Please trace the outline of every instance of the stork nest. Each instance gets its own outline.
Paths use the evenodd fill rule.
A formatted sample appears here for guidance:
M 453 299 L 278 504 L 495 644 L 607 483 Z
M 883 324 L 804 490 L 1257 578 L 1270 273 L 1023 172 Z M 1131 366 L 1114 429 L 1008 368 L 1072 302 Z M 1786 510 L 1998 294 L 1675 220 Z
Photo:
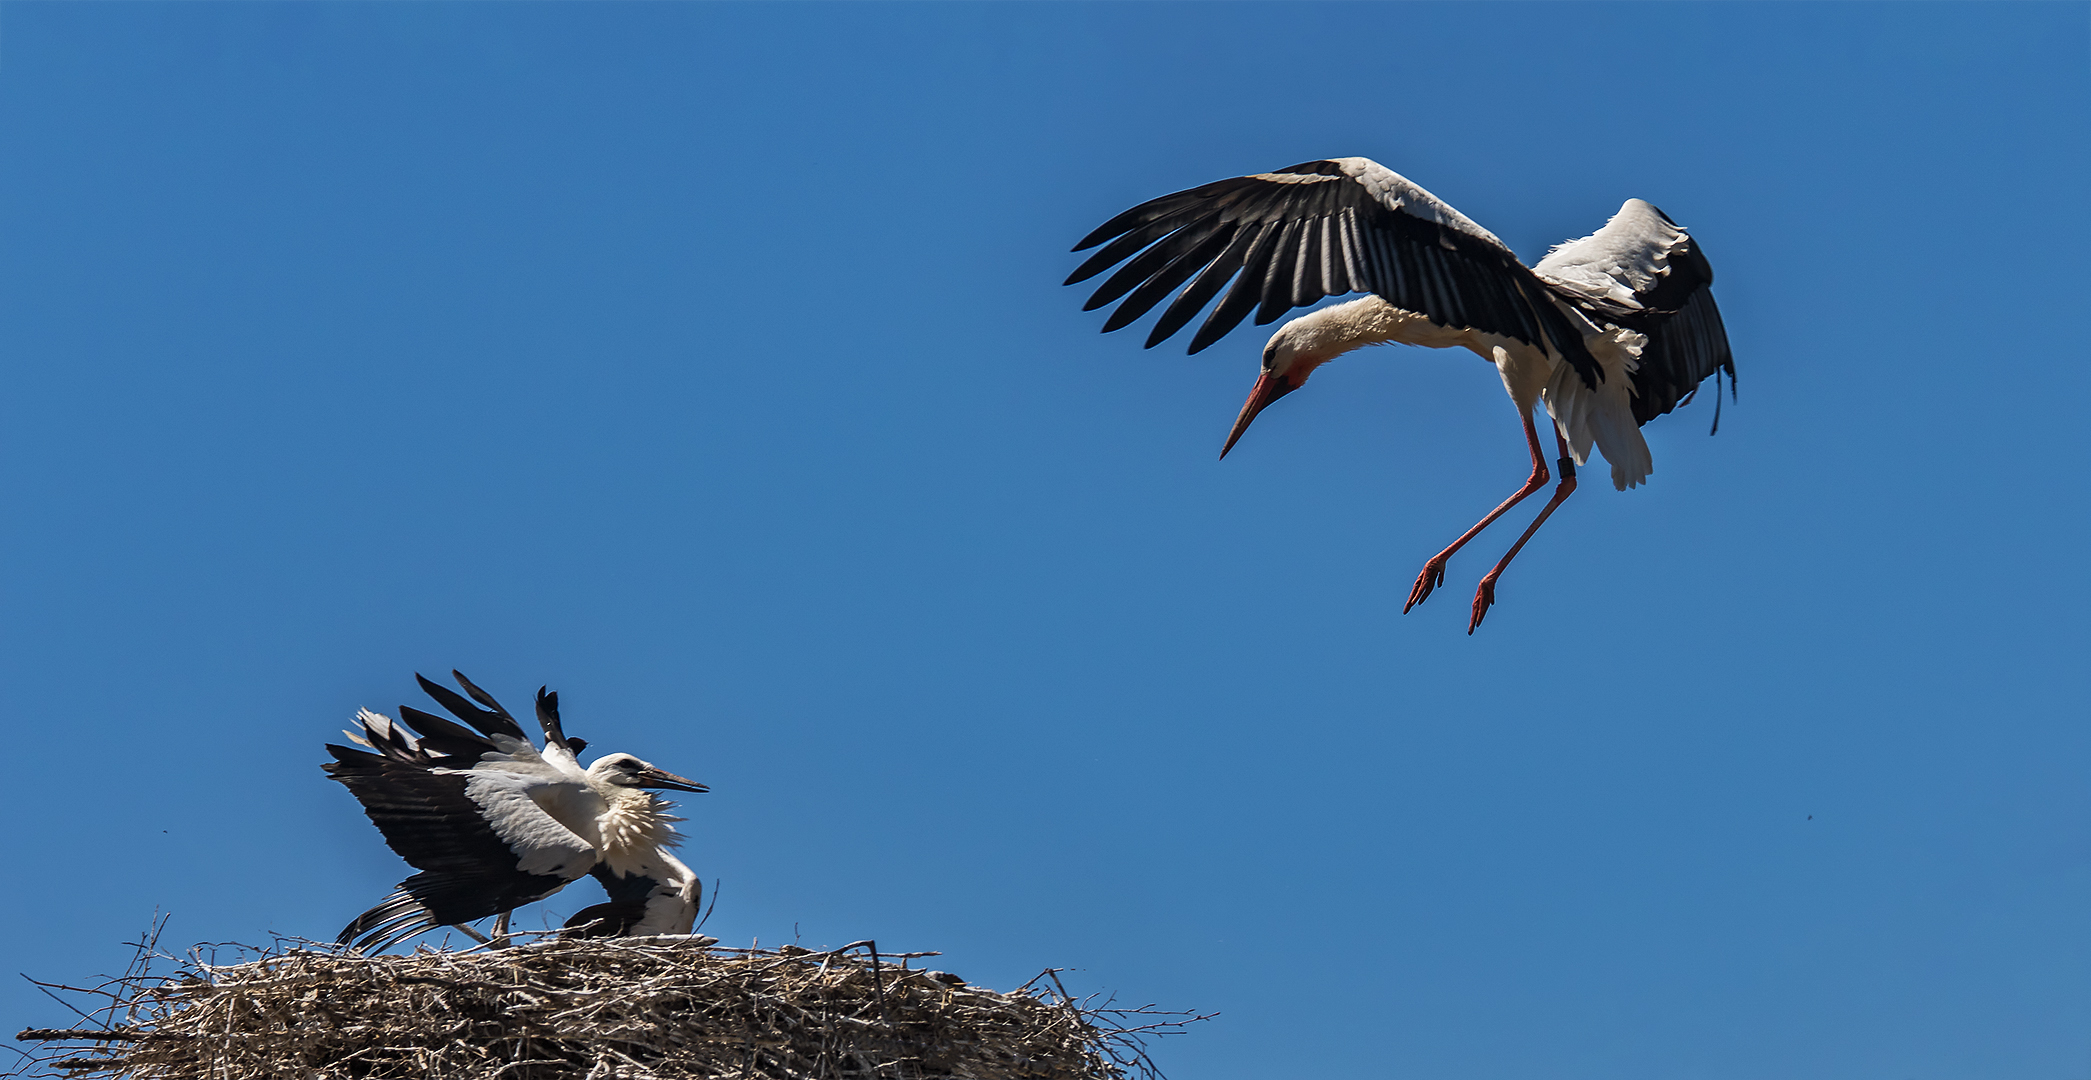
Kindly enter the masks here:
M 220 965 L 206 948 L 173 958 L 153 950 L 149 934 L 130 970 L 94 989 L 42 984 L 49 990 L 89 996 L 95 1008 L 78 1010 L 93 1027 L 25 1030 L 17 1037 L 36 1045 L 8 1075 L 226 1080 L 441 1077 L 450 1080 L 525 1080 L 631 1078 L 759 1080 L 1078 1080 L 1157 1080 L 1144 1042 L 1204 1017 L 1070 997 L 1052 969 L 1009 994 L 976 987 L 953 975 L 913 965 L 933 953 L 880 955 L 870 941 L 820 953 L 796 947 L 731 949 L 701 937 L 550 939 L 505 948 L 364 957 L 296 941 L 261 950 L 234 946 L 245 961 Z M 155 958 L 178 964 L 171 977 L 148 972 Z

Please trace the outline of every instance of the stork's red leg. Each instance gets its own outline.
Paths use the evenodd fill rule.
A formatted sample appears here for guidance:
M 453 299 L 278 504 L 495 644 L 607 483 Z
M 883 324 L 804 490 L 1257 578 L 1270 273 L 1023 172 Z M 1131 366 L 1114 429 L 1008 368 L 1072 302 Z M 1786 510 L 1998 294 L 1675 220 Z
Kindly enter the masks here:
M 1404 609 L 1404 614 L 1427 598 L 1437 585 L 1442 584 L 1447 563 L 1450 557 L 1509 509 L 1544 485 L 1550 477 L 1542 455 L 1535 427 L 1529 409 L 1524 415 L 1524 429 L 1532 462 L 1532 471 L 1524 485 L 1445 549 L 1429 560 L 1416 581 Z
M 1556 439 L 1560 452 L 1559 465 L 1562 477 L 1551 499 L 1523 534 L 1480 583 L 1474 600 L 1468 633 L 1471 635 L 1483 619 L 1488 608 L 1493 604 L 1495 583 L 1509 563 L 1553 512 L 1576 488 L 1575 465 L 1565 441 L 1556 429 Z

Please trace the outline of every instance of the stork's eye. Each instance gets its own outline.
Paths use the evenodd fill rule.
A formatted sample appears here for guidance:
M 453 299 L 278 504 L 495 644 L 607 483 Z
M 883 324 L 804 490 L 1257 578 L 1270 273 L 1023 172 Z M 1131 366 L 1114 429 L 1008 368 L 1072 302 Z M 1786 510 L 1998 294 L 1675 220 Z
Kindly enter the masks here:
M 1262 361 L 1263 367 L 1267 370 L 1271 368 L 1274 362 L 1275 356 L 1275 346 L 1267 346 L 1263 353 L 1263 357 Z

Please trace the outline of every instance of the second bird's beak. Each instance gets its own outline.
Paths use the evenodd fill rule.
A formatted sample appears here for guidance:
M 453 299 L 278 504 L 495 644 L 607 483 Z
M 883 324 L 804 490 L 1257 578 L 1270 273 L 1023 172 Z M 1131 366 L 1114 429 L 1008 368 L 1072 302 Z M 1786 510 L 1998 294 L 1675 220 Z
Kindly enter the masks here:
M 1297 388 L 1285 378 L 1266 371 L 1258 379 L 1232 428 L 1220 455 L 1222 460 L 1243 434 L 1258 414 L 1271 403 Z
M 638 772 L 636 786 L 643 788 L 664 789 L 698 793 L 708 793 L 707 786 L 670 773 L 656 767 L 648 766 Z

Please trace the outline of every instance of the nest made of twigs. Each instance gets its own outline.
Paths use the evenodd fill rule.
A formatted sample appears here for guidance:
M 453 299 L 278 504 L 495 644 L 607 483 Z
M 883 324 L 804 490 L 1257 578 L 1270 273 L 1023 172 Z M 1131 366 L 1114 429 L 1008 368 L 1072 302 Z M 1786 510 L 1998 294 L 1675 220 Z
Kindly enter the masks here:
M 1156 1077 L 1143 1037 L 1173 1033 L 1199 1016 L 1071 999 L 1052 970 L 1011 993 L 973 987 L 956 976 L 911 965 L 929 954 L 880 955 L 869 941 L 834 950 L 719 948 L 711 938 L 549 939 L 507 948 L 365 957 L 297 943 L 261 951 L 241 963 L 218 965 L 194 950 L 171 976 L 150 976 L 147 962 L 95 989 L 52 987 L 100 997 L 88 1028 L 21 1032 L 41 1048 L 9 1075 L 256 1080 L 413 1077 L 452 1080 L 548 1080 L 552 1078 L 719 1078 L 723 1080 L 926 1080 L 1121 1080 Z

